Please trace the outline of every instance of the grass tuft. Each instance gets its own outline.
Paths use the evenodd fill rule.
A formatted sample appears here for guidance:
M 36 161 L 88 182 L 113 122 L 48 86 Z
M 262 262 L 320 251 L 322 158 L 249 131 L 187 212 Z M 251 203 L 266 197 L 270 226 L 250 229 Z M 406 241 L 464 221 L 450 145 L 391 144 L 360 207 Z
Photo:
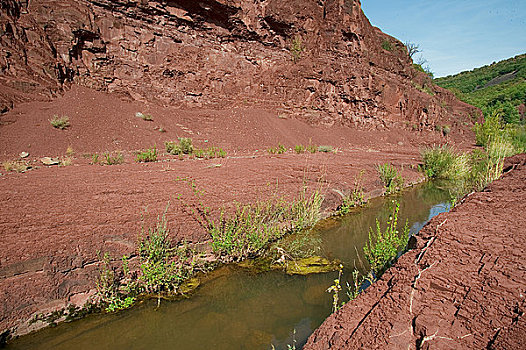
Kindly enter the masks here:
M 178 138 L 177 142 L 173 141 L 165 142 L 166 151 L 171 154 L 175 155 L 190 154 L 193 152 L 194 148 L 192 144 L 192 139 L 190 138 Z
M 407 221 L 401 232 L 399 231 L 398 224 L 399 203 L 395 203 L 392 215 L 390 216 L 384 232 L 381 228 L 379 220 L 376 220 L 376 230 L 370 229 L 368 243 L 363 248 L 365 256 L 376 276 L 379 276 L 392 262 L 398 255 L 399 252 L 407 247 L 409 236 L 409 229 Z
M 377 165 L 376 169 L 385 188 L 386 194 L 391 194 L 396 193 L 402 190 L 404 184 L 404 180 L 401 175 L 399 175 L 397 170 L 394 166 L 389 163 L 384 163 L 386 164 Z
M 26 171 L 31 168 L 31 167 L 28 162 L 14 160 L 16 161 L 4 161 L 2 164 L 3 168 L 8 172 L 12 171 L 13 172 L 22 173 Z
M 152 162 L 157 161 L 157 151 L 155 146 L 154 148 L 145 150 L 137 153 L 136 157 L 136 161 L 139 162 Z
M 63 130 L 70 126 L 69 118 L 68 116 L 64 116 L 60 117 L 58 115 L 54 115 L 52 119 L 49 120 L 51 124 L 53 127 L 58 129 Z

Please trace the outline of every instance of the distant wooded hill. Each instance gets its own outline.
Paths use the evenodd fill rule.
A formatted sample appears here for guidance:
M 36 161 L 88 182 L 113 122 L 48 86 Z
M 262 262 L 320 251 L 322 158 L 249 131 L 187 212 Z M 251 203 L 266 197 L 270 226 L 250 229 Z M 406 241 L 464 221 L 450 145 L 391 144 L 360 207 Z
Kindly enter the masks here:
M 474 106 L 481 108 L 486 116 L 499 112 L 504 121 L 508 123 L 515 123 L 524 118 L 524 105 L 521 109 L 519 106 L 526 104 L 526 53 L 515 57 L 475 69 L 471 71 L 466 71 L 455 75 L 434 79 L 434 81 L 437 85 L 450 90 L 456 94 L 458 98 Z

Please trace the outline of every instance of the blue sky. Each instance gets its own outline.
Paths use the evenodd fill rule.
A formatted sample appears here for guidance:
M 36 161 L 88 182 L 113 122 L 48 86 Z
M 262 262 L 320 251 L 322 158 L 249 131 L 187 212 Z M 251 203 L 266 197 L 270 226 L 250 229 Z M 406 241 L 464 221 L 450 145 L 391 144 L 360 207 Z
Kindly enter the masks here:
M 419 44 L 423 54 L 436 78 L 475 68 L 518 55 L 526 52 L 526 0 L 445 0 L 439 1 L 419 0 L 361 0 L 362 8 L 373 25 L 379 27 L 386 33 L 395 37 L 403 42 L 408 41 Z

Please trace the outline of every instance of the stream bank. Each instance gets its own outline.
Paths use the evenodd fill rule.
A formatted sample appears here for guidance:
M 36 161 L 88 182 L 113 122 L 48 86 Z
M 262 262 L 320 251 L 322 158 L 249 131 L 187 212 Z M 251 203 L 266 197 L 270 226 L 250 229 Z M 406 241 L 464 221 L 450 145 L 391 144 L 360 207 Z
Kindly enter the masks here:
M 359 348 L 392 349 L 467 349 L 520 349 L 526 346 L 526 323 L 524 318 L 526 289 L 526 271 L 524 267 L 524 248 L 526 244 L 526 215 L 526 155 L 522 154 L 506 159 L 502 178 L 489 185 L 484 191 L 469 195 L 456 207 L 448 213 L 436 217 L 417 235 L 417 248 L 407 253 L 372 286 L 357 298 L 329 317 L 310 337 L 304 349 L 355 349 Z
M 326 290 L 338 276 L 338 272 L 307 275 L 289 275 L 282 271 L 262 272 L 236 264 L 229 264 L 221 267 L 205 276 L 199 289 L 188 299 L 175 302 L 162 302 L 158 306 L 156 300 L 146 301 L 131 309 L 116 313 L 92 315 L 75 322 L 65 323 L 19 338 L 8 345 L 8 349 L 127 349 L 135 347 L 162 349 L 182 348 L 187 349 L 269 349 L 272 343 L 276 349 L 286 349 L 295 338 L 297 347 L 303 345 L 309 336 L 331 312 L 332 296 Z M 449 209 L 447 189 L 437 187 L 431 183 L 425 183 L 406 190 L 398 196 L 381 197 L 370 200 L 366 207 L 355 210 L 343 217 L 334 217 L 321 221 L 309 232 L 307 237 L 312 244 L 319 248 L 315 253 L 333 260 L 339 260 L 344 266 L 343 280 L 350 280 L 353 269 L 361 266 L 363 247 L 368 238 L 369 227 L 374 226 L 377 218 L 382 222 L 386 221 L 392 212 L 392 201 L 396 199 L 400 204 L 400 221 L 408 220 L 412 234 L 416 233 L 431 217 Z M 305 233 L 300 233 L 298 239 L 305 238 Z M 293 234 L 285 239 L 295 239 Z

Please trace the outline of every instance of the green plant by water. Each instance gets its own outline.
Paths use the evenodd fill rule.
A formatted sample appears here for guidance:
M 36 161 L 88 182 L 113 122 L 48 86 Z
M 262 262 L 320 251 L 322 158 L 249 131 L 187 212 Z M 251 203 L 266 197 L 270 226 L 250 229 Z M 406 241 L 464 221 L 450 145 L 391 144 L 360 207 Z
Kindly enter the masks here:
M 376 220 L 376 229 L 370 228 L 368 241 L 363 249 L 365 257 L 375 275 L 378 276 L 390 266 L 397 257 L 399 252 L 407 247 L 409 236 L 409 231 L 408 222 L 406 221 L 405 226 L 400 230 L 398 226 L 398 221 L 399 203 L 395 201 L 393 211 L 386 224 L 385 230 L 382 230 L 379 220 Z
M 397 169 L 393 165 L 389 163 L 381 164 L 376 166 L 377 171 L 382 182 L 383 183 L 386 194 L 391 194 L 399 192 L 402 190 L 404 183 L 403 177 L 399 174 Z

